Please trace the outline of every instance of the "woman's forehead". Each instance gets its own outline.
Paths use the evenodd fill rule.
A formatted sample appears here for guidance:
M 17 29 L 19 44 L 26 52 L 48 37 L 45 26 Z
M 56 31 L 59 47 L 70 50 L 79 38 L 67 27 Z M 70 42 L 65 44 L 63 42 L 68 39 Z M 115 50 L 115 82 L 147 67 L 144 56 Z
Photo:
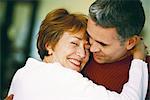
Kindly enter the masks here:
M 63 33 L 71 37 L 75 37 L 80 40 L 88 40 L 88 35 L 86 31 L 80 30 L 82 31 L 74 32 L 65 32 Z

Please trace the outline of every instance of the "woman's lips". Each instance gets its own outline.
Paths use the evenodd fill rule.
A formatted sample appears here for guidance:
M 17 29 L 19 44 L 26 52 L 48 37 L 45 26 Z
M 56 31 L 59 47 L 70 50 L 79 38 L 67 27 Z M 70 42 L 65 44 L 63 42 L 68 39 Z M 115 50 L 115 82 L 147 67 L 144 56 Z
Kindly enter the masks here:
M 81 65 L 81 61 L 77 59 L 69 58 L 69 61 L 76 66 L 80 67 Z

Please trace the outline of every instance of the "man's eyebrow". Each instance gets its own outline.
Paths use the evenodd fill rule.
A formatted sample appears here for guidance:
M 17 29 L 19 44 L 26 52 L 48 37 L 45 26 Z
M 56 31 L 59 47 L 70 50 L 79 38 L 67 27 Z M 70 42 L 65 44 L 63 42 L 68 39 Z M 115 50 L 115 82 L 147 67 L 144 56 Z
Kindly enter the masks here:
M 94 40 L 100 44 L 105 45 L 109 45 L 107 44 L 96 40 Z
M 101 42 L 92 38 L 93 37 L 89 36 L 91 38 L 95 41 L 100 44 L 107 45 L 109 44 L 107 43 Z

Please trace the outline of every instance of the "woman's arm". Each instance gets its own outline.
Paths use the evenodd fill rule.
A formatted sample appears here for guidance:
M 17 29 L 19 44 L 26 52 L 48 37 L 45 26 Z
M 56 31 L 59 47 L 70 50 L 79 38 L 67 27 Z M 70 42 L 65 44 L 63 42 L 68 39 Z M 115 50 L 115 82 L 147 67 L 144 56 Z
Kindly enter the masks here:
M 147 90 L 148 82 L 148 73 L 147 64 L 142 60 L 145 60 L 146 53 L 145 46 L 142 40 L 139 40 L 139 42 L 132 51 L 134 60 L 132 61 L 129 73 L 129 78 L 128 82 L 124 85 L 122 92 L 119 94 L 115 94 L 115 93 L 111 95 L 111 94 L 112 93 L 108 94 L 112 96 L 112 98 L 117 98 L 113 100 L 145 100 Z
M 96 100 L 100 99 L 107 100 L 145 100 L 146 92 L 147 92 L 148 80 L 148 75 L 147 62 L 146 64 L 143 60 L 145 59 L 145 49 L 144 45 L 141 41 L 134 49 L 132 53 L 133 53 L 134 58 L 131 63 L 131 66 L 129 72 L 129 79 L 127 83 L 125 84 L 124 85 L 121 93 L 120 94 L 109 90 L 106 90 L 106 88 L 102 86 L 101 85 L 97 87 L 97 86 L 90 84 L 88 85 L 89 90 L 87 89 L 89 95 L 93 95 L 93 98 Z
M 129 81 L 125 84 L 121 93 L 119 94 L 115 92 L 108 90 L 106 90 L 106 88 L 104 86 L 98 85 L 95 84 L 82 77 L 73 78 L 72 82 L 68 81 L 65 83 L 68 84 L 72 84 L 74 79 L 74 83 L 70 88 L 74 89 L 78 91 L 80 95 L 79 97 L 79 99 L 81 95 L 83 95 L 81 100 L 115 100 L 144 100 L 147 88 L 148 79 L 148 75 L 147 64 L 143 61 L 141 61 L 145 58 L 142 46 L 144 45 L 142 44 L 140 44 L 136 46 L 133 53 L 134 59 L 131 63 L 131 65 L 129 73 Z M 79 85 L 79 90 L 76 86 L 74 85 Z M 5 99 L 8 100 L 10 99 Z M 11 98 L 10 100 L 12 100 Z M 72 100 L 71 98 L 70 100 Z M 78 83 L 80 84 L 77 84 Z M 82 88 L 84 89 L 81 89 Z M 81 90 L 83 91 L 80 91 Z
M 131 68 L 129 72 L 129 81 L 124 85 L 121 95 L 123 97 L 129 98 L 129 100 L 131 99 L 132 100 L 145 100 L 147 90 L 148 82 L 148 71 L 147 67 L 148 68 L 146 63 L 142 61 L 134 62 L 136 60 L 145 60 L 147 52 L 144 44 L 143 40 L 142 41 L 140 38 L 138 43 L 133 50 L 133 56 L 134 60 L 132 61 Z M 136 98 L 131 98 L 131 96 L 132 95 Z M 128 90 L 129 92 L 130 90 L 131 94 L 128 93 L 127 95 Z

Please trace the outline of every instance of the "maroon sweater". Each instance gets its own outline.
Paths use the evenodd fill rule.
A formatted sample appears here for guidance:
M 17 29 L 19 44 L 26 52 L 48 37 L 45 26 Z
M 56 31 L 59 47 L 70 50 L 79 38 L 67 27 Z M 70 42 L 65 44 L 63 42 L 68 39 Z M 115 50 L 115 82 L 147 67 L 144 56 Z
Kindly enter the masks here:
M 89 62 L 85 67 L 82 72 L 82 74 L 90 79 L 97 84 L 100 84 L 104 86 L 108 89 L 120 93 L 122 89 L 124 84 L 128 81 L 129 74 L 129 70 L 132 58 L 133 57 L 128 57 L 120 61 L 112 63 L 104 64 L 102 64 L 96 63 L 92 58 Z M 147 95 L 147 99 L 145 100 L 150 100 L 150 90 Z M 150 65 L 150 56 L 148 58 L 147 56 L 147 61 Z M 149 88 L 147 89 L 150 89 L 150 78 L 149 81 Z M 149 76 L 150 74 L 150 67 L 149 69 Z

